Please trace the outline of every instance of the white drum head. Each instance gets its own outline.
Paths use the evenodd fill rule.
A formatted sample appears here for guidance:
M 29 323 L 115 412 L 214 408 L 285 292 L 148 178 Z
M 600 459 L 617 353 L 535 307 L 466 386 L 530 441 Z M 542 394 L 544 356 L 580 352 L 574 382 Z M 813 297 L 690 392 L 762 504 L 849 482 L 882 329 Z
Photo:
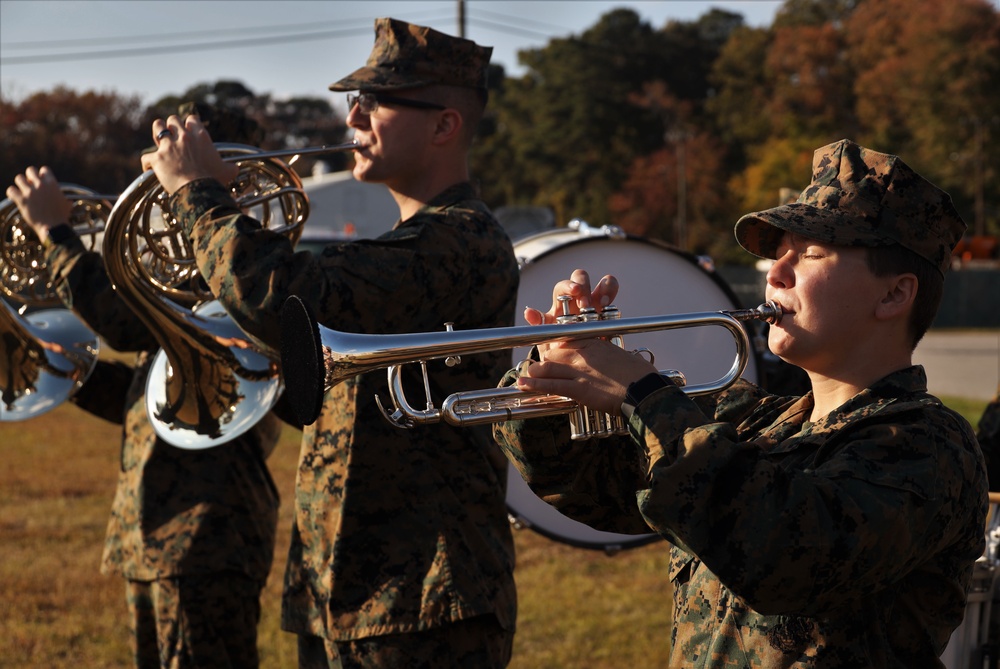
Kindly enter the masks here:
M 564 228 L 524 238 L 515 242 L 514 249 L 521 265 L 519 309 L 530 306 L 547 312 L 552 302 L 552 288 L 557 282 L 569 278 L 574 269 L 585 269 L 594 283 L 607 273 L 616 276 L 621 287 L 615 302 L 624 318 L 736 309 L 741 307 L 732 291 L 716 273 L 699 265 L 697 258 L 666 246 L 636 237 L 615 238 Z M 625 336 L 625 349 L 646 348 L 653 352 L 657 369 L 677 369 L 684 373 L 689 384 L 710 382 L 725 376 L 732 366 L 736 350 L 732 335 L 722 327 L 700 327 Z M 609 552 L 645 544 L 657 539 L 659 535 L 628 535 L 602 532 L 566 517 L 534 495 L 511 465 L 508 472 L 507 504 L 514 523 L 529 527 L 550 538 L 579 547 L 601 549 Z M 756 354 L 750 350 L 750 359 L 743 377 L 756 383 L 758 374 Z M 515 363 L 527 356 L 528 348 L 519 348 L 512 353 Z

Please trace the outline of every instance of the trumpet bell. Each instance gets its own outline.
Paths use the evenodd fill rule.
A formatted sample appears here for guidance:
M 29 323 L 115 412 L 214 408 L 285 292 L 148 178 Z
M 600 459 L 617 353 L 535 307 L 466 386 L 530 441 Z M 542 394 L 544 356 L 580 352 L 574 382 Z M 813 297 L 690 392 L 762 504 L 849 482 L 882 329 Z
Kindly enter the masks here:
M 63 309 L 43 309 L 20 317 L 4 300 L 0 299 L 0 421 L 23 421 L 43 414 L 53 409 L 70 397 L 83 385 L 97 364 L 100 340 L 70 311 Z

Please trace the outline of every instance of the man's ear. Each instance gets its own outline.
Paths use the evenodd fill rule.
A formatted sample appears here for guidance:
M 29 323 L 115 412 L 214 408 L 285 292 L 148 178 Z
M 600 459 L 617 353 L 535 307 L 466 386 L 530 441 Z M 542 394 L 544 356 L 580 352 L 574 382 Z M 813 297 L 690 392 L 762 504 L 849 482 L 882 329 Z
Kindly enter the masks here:
M 917 295 L 918 285 L 917 277 L 911 273 L 905 273 L 889 278 L 886 285 L 886 291 L 877 305 L 876 316 L 882 319 L 887 319 L 897 317 L 909 311 Z
M 434 144 L 444 144 L 455 140 L 460 134 L 464 125 L 464 121 L 460 113 L 456 109 L 448 108 L 439 112 L 435 128 L 434 139 Z

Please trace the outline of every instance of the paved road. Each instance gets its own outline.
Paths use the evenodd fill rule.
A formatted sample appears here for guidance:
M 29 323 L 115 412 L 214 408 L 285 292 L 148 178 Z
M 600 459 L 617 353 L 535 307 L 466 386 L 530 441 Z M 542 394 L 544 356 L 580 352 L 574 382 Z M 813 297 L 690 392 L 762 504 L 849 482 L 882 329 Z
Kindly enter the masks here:
M 914 354 L 914 363 L 924 365 L 928 375 L 928 389 L 934 395 L 988 400 L 994 396 L 1000 382 L 1000 331 L 956 332 L 943 331 L 930 331 L 919 344 Z

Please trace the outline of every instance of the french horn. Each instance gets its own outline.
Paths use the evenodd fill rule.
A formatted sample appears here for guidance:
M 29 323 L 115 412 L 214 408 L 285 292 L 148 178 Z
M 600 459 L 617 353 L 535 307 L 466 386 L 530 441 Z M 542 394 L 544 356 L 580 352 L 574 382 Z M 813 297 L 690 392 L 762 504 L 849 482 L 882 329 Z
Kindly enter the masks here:
M 157 436 L 178 447 L 188 449 L 211 448 L 232 440 L 252 427 L 271 410 L 284 390 L 277 352 L 241 331 L 211 294 L 198 271 L 190 242 L 170 208 L 169 199 L 151 170 L 134 181 L 118 199 L 108 219 L 104 240 L 104 256 L 108 274 L 122 298 L 157 338 L 161 348 L 153 360 L 146 386 L 146 409 Z M 237 144 L 216 144 L 223 160 L 236 163 L 240 173 L 228 187 L 239 206 L 268 229 L 285 235 L 295 244 L 309 213 L 309 203 L 300 178 L 281 158 L 354 149 L 353 143 L 289 151 L 263 152 L 256 148 Z
M 55 307 L 61 304 L 56 285 L 45 264 L 43 246 L 35 233 L 24 221 L 16 205 L 8 199 L 0 203 L 0 289 L 3 293 L 0 308 L 0 421 L 20 421 L 35 417 L 55 408 L 78 391 L 96 366 L 100 347 L 99 339 L 71 310 Z M 71 202 L 70 225 L 92 249 L 96 246 L 111 210 L 113 198 L 73 184 L 62 184 L 61 191 Z

